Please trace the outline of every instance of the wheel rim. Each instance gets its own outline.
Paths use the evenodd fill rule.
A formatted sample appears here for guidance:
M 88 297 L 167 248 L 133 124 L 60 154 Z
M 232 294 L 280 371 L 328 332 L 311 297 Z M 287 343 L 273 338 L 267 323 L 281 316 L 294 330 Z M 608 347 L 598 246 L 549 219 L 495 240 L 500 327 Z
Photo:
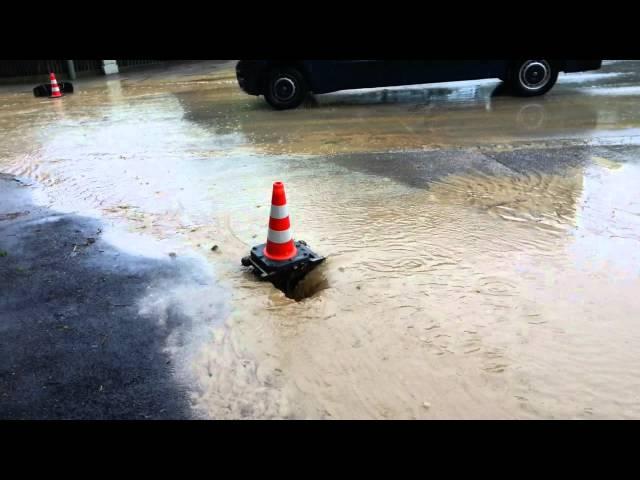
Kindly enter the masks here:
M 295 95 L 297 91 L 296 85 L 294 81 L 287 77 L 279 77 L 274 81 L 272 89 L 273 95 L 278 101 L 285 102 L 291 100 Z
M 539 90 L 548 84 L 551 76 L 551 68 L 549 64 L 546 60 L 528 60 L 521 65 L 519 72 L 519 80 L 521 85 L 526 89 L 532 91 Z

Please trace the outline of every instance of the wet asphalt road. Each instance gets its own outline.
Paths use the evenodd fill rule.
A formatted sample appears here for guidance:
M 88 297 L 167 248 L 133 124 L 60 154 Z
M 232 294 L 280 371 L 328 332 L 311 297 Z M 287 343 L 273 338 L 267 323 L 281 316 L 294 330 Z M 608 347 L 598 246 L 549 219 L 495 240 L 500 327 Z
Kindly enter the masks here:
M 152 261 L 123 254 L 101 240 L 101 222 L 89 218 L 60 214 L 34 205 L 24 196 L 24 186 L 14 179 L 2 176 L 0 180 L 0 250 L 5 254 L 0 265 L 0 335 L 2 339 L 2 361 L 0 365 L 0 417 L 6 419 L 179 419 L 190 417 L 186 389 L 176 383 L 172 375 L 171 357 L 163 350 L 169 332 L 189 322 L 177 312 L 172 312 L 164 326 L 158 325 L 154 318 L 142 318 L 136 307 L 136 299 L 157 280 L 181 278 L 180 260 Z
M 635 188 L 640 177 L 640 63 L 611 61 L 600 71 L 563 77 L 545 98 L 519 99 L 502 95 L 497 80 L 333 93 L 320 96 L 296 111 L 276 112 L 238 90 L 230 63 L 196 62 L 164 71 L 155 69 L 78 82 L 75 94 L 55 103 L 30 96 L 30 87 L 0 87 L 0 172 L 21 177 L 26 185 L 4 175 L 0 182 L 0 307 L 0 418 L 543 418 L 640 418 L 638 299 L 639 207 Z M 295 233 L 330 258 L 306 287 L 308 298 L 295 303 L 240 270 L 239 259 L 265 235 L 271 181 L 285 180 Z

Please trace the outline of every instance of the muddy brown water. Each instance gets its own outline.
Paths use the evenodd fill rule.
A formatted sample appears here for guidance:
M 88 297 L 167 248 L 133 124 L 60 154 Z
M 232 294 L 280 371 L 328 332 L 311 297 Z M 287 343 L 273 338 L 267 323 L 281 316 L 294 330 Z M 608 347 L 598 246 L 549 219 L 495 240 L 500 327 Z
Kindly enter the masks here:
M 90 212 L 129 232 L 167 242 L 167 250 L 211 264 L 220 283 L 230 292 L 228 317 L 208 319 L 205 287 L 189 292 L 177 284 L 163 299 L 140 298 L 141 311 L 161 318 L 163 309 L 178 305 L 202 323 L 196 341 L 166 347 L 179 359 L 177 373 L 190 380 L 195 413 L 212 418 L 632 418 L 640 417 L 640 261 L 639 132 L 640 68 L 636 62 L 615 62 L 600 71 L 564 79 L 546 98 L 521 100 L 500 95 L 493 81 L 330 94 L 297 111 L 275 112 L 238 90 L 231 65 L 200 65 L 162 77 L 134 75 L 79 84 L 74 95 L 55 102 L 8 88 L 0 92 L 0 170 L 38 180 L 41 201 L 59 210 Z M 285 181 L 294 234 L 329 259 L 299 285 L 300 302 L 290 299 L 267 283 L 259 283 L 240 267 L 240 258 L 265 237 L 272 181 Z

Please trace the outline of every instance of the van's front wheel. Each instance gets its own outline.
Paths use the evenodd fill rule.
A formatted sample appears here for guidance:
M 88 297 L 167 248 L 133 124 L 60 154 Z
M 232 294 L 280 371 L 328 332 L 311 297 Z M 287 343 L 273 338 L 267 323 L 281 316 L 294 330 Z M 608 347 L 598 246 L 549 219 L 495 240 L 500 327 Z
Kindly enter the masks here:
M 306 81 L 301 72 L 294 68 L 289 67 L 273 69 L 268 76 L 264 91 L 264 95 L 267 102 L 274 108 L 279 110 L 296 108 L 302 103 L 309 93 L 309 89 Z
M 547 60 L 523 60 L 512 65 L 507 76 L 506 82 L 514 94 L 520 96 L 533 96 L 542 95 L 548 92 L 556 83 L 559 71 L 553 63 Z

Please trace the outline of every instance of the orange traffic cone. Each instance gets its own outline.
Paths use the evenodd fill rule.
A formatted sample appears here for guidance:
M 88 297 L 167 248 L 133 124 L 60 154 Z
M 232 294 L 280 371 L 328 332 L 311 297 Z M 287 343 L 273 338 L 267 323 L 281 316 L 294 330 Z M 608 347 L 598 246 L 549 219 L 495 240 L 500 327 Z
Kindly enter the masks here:
M 283 182 L 275 182 L 273 186 L 272 201 L 269 224 L 268 235 L 266 244 L 260 244 L 252 247 L 249 255 L 241 258 L 241 264 L 246 267 L 251 267 L 254 273 L 261 279 L 270 281 L 288 297 L 293 298 L 295 287 L 304 276 L 322 262 L 325 258 L 313 252 L 305 242 L 301 240 L 294 242 L 292 233 Z
M 269 259 L 275 261 L 286 261 L 296 256 L 297 251 L 292 234 L 284 187 L 283 183 L 278 181 L 273 184 L 272 202 L 270 216 L 267 242 L 264 251 L 264 255 Z
M 59 98 L 63 96 L 58 85 L 56 78 L 53 72 L 50 73 L 51 89 L 51 94 L 48 98 Z

